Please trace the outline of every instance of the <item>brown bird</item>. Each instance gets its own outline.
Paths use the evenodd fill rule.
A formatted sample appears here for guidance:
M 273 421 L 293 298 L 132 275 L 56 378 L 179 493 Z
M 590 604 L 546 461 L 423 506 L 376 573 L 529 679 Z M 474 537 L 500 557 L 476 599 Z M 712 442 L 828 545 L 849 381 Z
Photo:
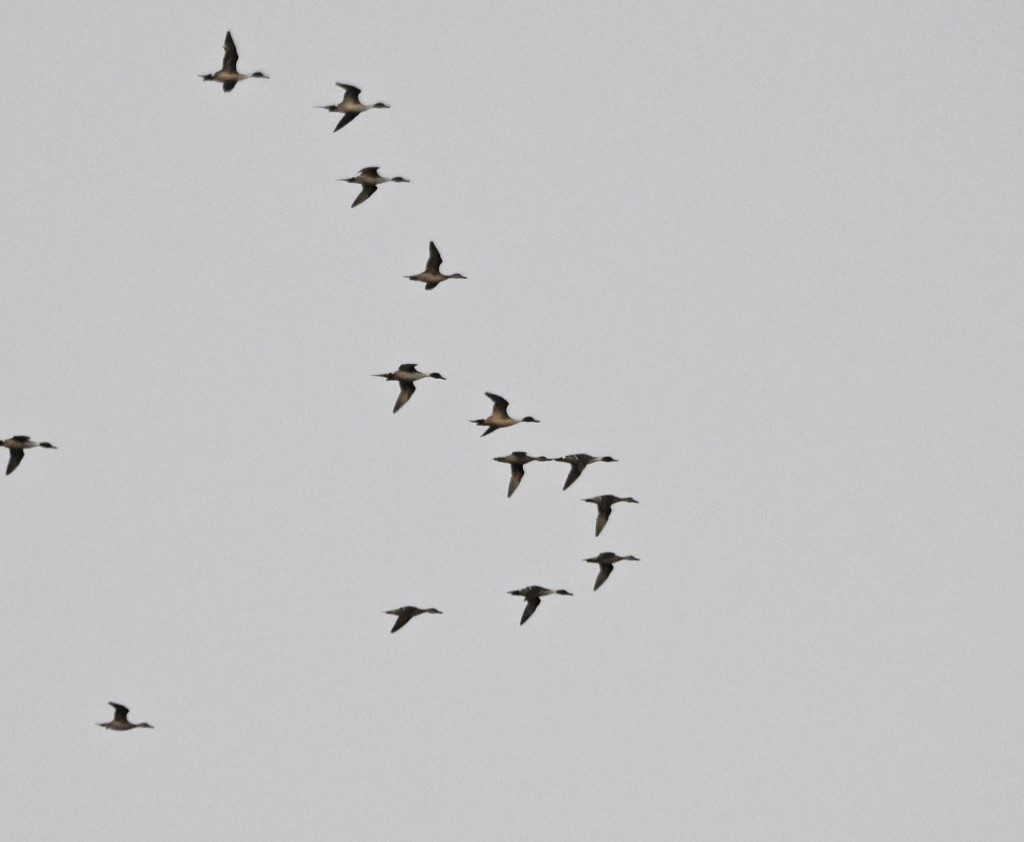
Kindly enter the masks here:
M 114 718 L 109 722 L 96 724 L 110 730 L 121 731 L 125 731 L 137 728 L 154 728 L 148 723 L 130 723 L 127 718 L 130 709 L 118 703 L 108 702 L 114 709 Z

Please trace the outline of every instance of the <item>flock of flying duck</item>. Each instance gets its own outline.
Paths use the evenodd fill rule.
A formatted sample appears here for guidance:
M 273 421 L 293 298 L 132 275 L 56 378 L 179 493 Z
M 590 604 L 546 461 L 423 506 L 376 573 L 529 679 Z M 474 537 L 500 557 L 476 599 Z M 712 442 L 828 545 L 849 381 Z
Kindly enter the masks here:
M 582 474 L 586 467 L 597 462 L 616 462 L 612 456 L 596 457 L 583 452 L 555 458 L 528 455 L 525 451 L 515 451 L 493 460 L 510 465 L 511 475 L 506 496 L 511 498 L 525 476 L 525 466 L 532 462 L 561 462 L 571 466 L 562 488 L 567 490 Z M 230 30 L 225 37 L 223 64 L 217 72 L 201 75 L 202 80 L 220 83 L 224 92 L 230 92 L 238 82 L 252 78 L 268 79 L 267 75 L 260 71 L 247 74 L 237 71 L 238 53 Z M 337 132 L 365 111 L 391 107 L 384 103 L 365 104 L 360 101 L 361 90 L 353 85 L 336 82 L 345 93 L 341 103 L 316 107 L 342 116 L 333 131 Z M 426 378 L 445 379 L 439 372 L 419 372 L 415 363 L 405 363 L 392 372 L 374 375 L 398 383 L 400 392 L 392 410 L 395 414 L 410 400 L 416 390 L 416 382 Z M 472 420 L 473 424 L 486 428 L 481 436 L 522 423 L 539 423 L 532 415 L 516 419 L 508 414 L 509 401 L 497 394 L 484 392 L 492 404 L 491 414 L 484 418 Z M 379 167 L 364 167 L 355 177 L 337 180 L 359 185 L 363 188 L 352 204 L 353 208 L 369 199 L 384 182 L 409 183 L 402 176 L 386 177 L 379 175 Z M 445 274 L 441 272 L 442 257 L 434 242 L 430 242 L 428 259 L 424 271 L 406 278 L 425 284 L 425 290 L 432 290 L 445 280 L 466 278 L 461 273 Z M 21 463 L 26 450 L 36 448 L 57 449 L 50 442 L 35 442 L 29 436 L 19 435 L 0 440 L 0 445 L 10 450 L 6 475 L 10 475 Z M 519 625 L 524 624 L 538 608 L 543 597 L 551 595 L 573 595 L 568 590 L 532 585 L 507 592 L 527 601 Z M 604 494 L 582 500 L 597 506 L 596 536 L 600 536 L 611 515 L 613 506 L 622 502 L 637 503 L 635 498 Z M 584 561 L 600 566 L 593 589 L 599 589 L 613 572 L 614 565 L 624 560 L 640 560 L 632 555 L 621 555 L 606 551 Z M 108 702 L 114 709 L 113 720 L 97 724 L 109 730 L 121 731 L 154 727 L 148 723 L 132 723 L 128 721 L 129 708 L 116 702 Z M 383 612 L 397 618 L 390 632 L 395 633 L 416 616 L 423 614 L 441 614 L 441 610 L 409 605 Z

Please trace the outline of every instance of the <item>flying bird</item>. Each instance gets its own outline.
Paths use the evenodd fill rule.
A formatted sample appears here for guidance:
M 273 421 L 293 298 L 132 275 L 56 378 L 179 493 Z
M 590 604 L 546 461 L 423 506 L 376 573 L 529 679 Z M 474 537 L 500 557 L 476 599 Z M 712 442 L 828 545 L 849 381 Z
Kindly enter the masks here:
M 392 628 L 391 633 L 396 632 L 406 624 L 414 617 L 424 613 L 441 614 L 443 613 L 435 608 L 419 608 L 415 606 L 405 606 L 384 612 L 390 615 L 395 615 L 397 619 Z
M 237 70 L 238 53 L 230 31 L 227 31 L 224 46 L 225 53 L 221 69 L 213 73 L 200 75 L 203 80 L 223 83 L 223 92 L 230 92 L 238 82 L 250 78 L 270 78 L 260 71 L 249 74 L 241 74 Z
M 607 579 L 613 571 L 613 565 L 623 560 L 641 560 L 632 555 L 620 556 L 612 552 L 604 552 L 596 556 L 585 560 L 586 562 L 598 564 L 600 568 L 593 590 L 597 590 Z
M 378 108 L 391 108 L 388 104 L 381 102 L 370 104 L 363 104 L 359 99 L 361 92 L 359 88 L 336 81 L 337 86 L 345 90 L 345 96 L 340 103 L 334 105 L 316 106 L 331 112 L 344 114 L 333 131 L 336 132 L 351 122 L 358 116 L 365 111 Z
M 508 488 L 507 497 L 511 497 L 521 482 L 525 474 L 525 465 L 533 461 L 540 461 L 544 462 L 549 461 L 548 457 L 540 456 L 534 457 L 529 455 L 524 451 L 515 451 L 503 457 L 494 457 L 494 461 L 505 463 L 511 466 L 511 476 Z
M 130 723 L 127 718 L 130 709 L 125 706 L 114 702 L 108 702 L 114 709 L 114 718 L 109 722 L 96 724 L 110 730 L 121 731 L 125 731 L 137 728 L 154 728 L 148 723 Z
M 638 501 L 631 497 L 618 497 L 614 495 L 606 494 L 583 500 L 585 502 L 594 503 L 597 507 L 598 512 L 596 524 L 595 537 L 600 535 L 610 516 L 614 504 L 623 502 L 638 503 Z
M 391 182 L 409 183 L 408 179 L 400 176 L 390 177 L 379 176 L 379 167 L 364 167 L 355 177 L 336 180 L 362 185 L 362 189 L 352 204 L 353 208 L 367 200 L 375 192 L 380 184 Z
M 502 397 L 493 393 L 485 392 L 485 394 L 493 403 L 492 413 L 485 419 L 471 420 L 471 423 L 489 428 L 480 437 L 488 435 L 498 429 L 512 426 L 522 422 L 528 422 L 539 423 L 538 419 L 528 416 L 519 419 L 511 418 L 507 412 L 509 402 Z
M 564 490 L 571 486 L 580 476 L 585 468 L 589 465 L 596 462 L 615 462 L 617 460 L 610 456 L 600 457 L 595 457 L 585 453 L 578 453 L 557 458 L 553 460 L 569 464 L 571 466 L 563 487 Z
M 426 373 L 418 371 L 415 364 L 402 364 L 395 372 L 373 375 L 391 381 L 399 382 L 400 392 L 392 412 L 397 413 L 408 401 L 416 390 L 415 381 L 425 378 L 446 379 L 439 373 Z
M 50 449 L 56 449 L 55 446 L 48 442 L 35 442 L 31 440 L 29 436 L 18 435 L 0 441 L 0 445 L 9 449 L 10 453 L 8 464 L 5 475 L 9 475 L 16 469 L 23 459 L 25 450 L 30 448 L 39 447 Z
M 440 271 L 442 258 L 434 242 L 429 242 L 429 255 L 425 270 L 415 275 L 404 276 L 408 279 L 425 283 L 425 290 L 432 290 L 442 282 L 449 279 L 467 279 L 464 275 L 457 273 L 446 275 Z
M 520 596 L 526 599 L 526 606 L 519 625 L 524 624 L 532 615 L 540 604 L 541 598 L 544 596 L 553 594 L 568 595 L 573 595 L 566 590 L 555 590 L 535 585 L 508 592 L 511 595 Z

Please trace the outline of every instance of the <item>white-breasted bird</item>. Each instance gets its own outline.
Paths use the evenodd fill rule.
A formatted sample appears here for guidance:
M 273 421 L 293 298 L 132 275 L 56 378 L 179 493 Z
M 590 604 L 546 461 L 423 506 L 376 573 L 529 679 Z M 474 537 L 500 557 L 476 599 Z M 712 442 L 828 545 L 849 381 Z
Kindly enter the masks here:
M 250 78 L 270 78 L 260 71 L 249 74 L 244 74 L 237 71 L 238 54 L 230 30 L 225 37 L 224 48 L 225 53 L 221 69 L 213 73 L 200 75 L 203 80 L 222 83 L 224 92 L 230 92 L 238 82 Z
M 6 475 L 11 474 L 18 466 L 23 459 L 25 450 L 36 447 L 40 447 L 50 449 L 55 449 L 57 447 L 48 442 L 33 442 L 29 436 L 17 435 L 0 441 L 0 445 L 9 449 L 10 453 L 8 464 L 6 471 Z
M 342 101 L 336 105 L 316 106 L 331 112 L 344 114 L 333 131 L 336 132 L 348 124 L 365 111 L 381 108 L 386 109 L 391 107 L 383 102 L 371 104 L 365 104 L 359 101 L 361 90 L 357 87 L 336 81 L 337 86 L 345 90 L 345 95 Z
M 528 416 L 519 419 L 511 418 L 507 413 L 509 402 L 502 397 L 493 393 L 485 392 L 485 394 L 493 403 L 492 413 L 486 418 L 471 420 L 471 423 L 489 428 L 480 436 L 486 436 L 498 429 L 512 426 L 519 423 L 526 422 L 539 423 L 538 419 Z
M 352 204 L 353 208 L 362 203 L 375 193 L 380 184 L 391 182 L 409 183 L 409 180 L 401 176 L 385 177 L 379 175 L 379 167 L 364 167 L 356 176 L 336 180 L 350 183 L 362 185 L 362 190 Z

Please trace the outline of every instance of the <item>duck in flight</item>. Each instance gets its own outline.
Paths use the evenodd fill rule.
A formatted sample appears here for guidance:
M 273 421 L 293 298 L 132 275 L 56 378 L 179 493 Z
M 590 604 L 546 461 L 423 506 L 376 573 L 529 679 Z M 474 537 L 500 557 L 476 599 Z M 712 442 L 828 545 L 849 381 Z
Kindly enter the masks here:
M 600 535 L 610 516 L 614 504 L 623 502 L 638 503 L 638 501 L 631 497 L 620 497 L 613 495 L 606 494 L 583 500 L 585 502 L 594 503 L 598 508 L 595 536 Z
M 526 599 L 526 606 L 519 625 L 524 624 L 532 615 L 540 604 L 541 598 L 544 596 L 553 594 L 568 595 L 573 595 L 566 590 L 555 590 L 540 586 L 535 585 L 508 592 L 511 595 L 520 596 Z
M 114 709 L 114 717 L 110 722 L 100 723 L 96 724 L 110 730 L 121 731 L 125 731 L 137 728 L 153 728 L 153 726 L 146 722 L 138 723 L 130 723 L 127 718 L 130 709 L 125 706 L 114 702 L 108 702 Z
M 425 613 L 440 614 L 444 613 L 435 608 L 419 608 L 415 606 L 405 606 L 384 612 L 390 615 L 395 615 L 397 619 L 392 628 L 391 633 L 396 632 L 406 624 L 414 617 Z
M 580 476 L 585 468 L 589 465 L 596 462 L 617 462 L 615 458 L 609 456 L 599 457 L 595 457 L 585 453 L 577 453 L 564 456 L 551 460 L 565 463 L 571 466 L 563 487 L 564 490 L 571 486 Z
M 39 447 L 50 449 L 56 449 L 55 446 L 48 442 L 35 442 L 31 440 L 29 436 L 18 435 L 0 441 L 0 445 L 9 449 L 10 453 L 6 474 L 9 475 L 16 469 L 23 459 L 25 450 L 30 448 Z
M 433 240 L 429 244 L 429 255 L 425 270 L 417 275 L 404 276 L 410 280 L 424 283 L 426 291 L 432 290 L 442 282 L 449 279 L 467 279 L 464 275 L 457 273 L 446 275 L 439 270 L 443 259 Z
M 498 429 L 512 426 L 522 422 L 528 422 L 539 423 L 538 419 L 528 416 L 519 419 L 511 418 L 507 412 L 509 402 L 502 397 L 493 393 L 485 392 L 485 395 L 493 402 L 493 408 L 491 413 L 487 418 L 472 420 L 471 423 L 489 428 L 480 437 L 488 435 Z
M 354 120 L 360 114 L 366 111 L 378 108 L 391 108 L 388 104 L 381 102 L 366 104 L 360 102 L 361 89 L 341 82 L 336 82 L 337 86 L 345 90 L 345 95 L 342 101 L 335 105 L 317 106 L 321 108 L 336 113 L 340 113 L 344 115 L 338 123 L 334 130 L 335 133 Z
M 400 393 L 394 406 L 393 413 L 397 413 L 408 401 L 416 390 L 415 381 L 425 378 L 446 379 L 439 373 L 426 373 L 418 371 L 415 364 L 402 364 L 395 372 L 373 375 L 384 378 L 389 381 L 395 381 L 399 383 Z
M 409 183 L 409 180 L 401 176 L 385 177 L 379 175 L 379 167 L 364 167 L 355 177 L 336 180 L 362 185 L 362 190 L 352 204 L 353 208 L 367 200 L 377 189 L 378 185 L 389 182 Z
M 201 75 L 202 80 L 222 83 L 224 92 L 230 92 L 238 82 L 250 78 L 270 78 L 260 71 L 249 74 L 241 74 L 237 70 L 238 53 L 230 31 L 227 31 L 224 46 L 225 53 L 221 69 L 213 73 Z
M 613 565 L 623 560 L 640 560 L 636 557 L 631 555 L 620 556 L 612 552 L 604 552 L 596 556 L 585 560 L 586 562 L 598 564 L 600 568 L 593 590 L 597 590 L 607 579 L 613 571 Z
M 494 461 L 502 462 L 511 466 L 511 476 L 508 488 L 507 497 L 511 497 L 521 482 L 525 474 L 525 465 L 533 461 L 540 461 L 544 462 L 549 461 L 548 457 L 540 456 L 536 457 L 530 456 L 524 451 L 515 451 L 503 457 L 494 457 Z

